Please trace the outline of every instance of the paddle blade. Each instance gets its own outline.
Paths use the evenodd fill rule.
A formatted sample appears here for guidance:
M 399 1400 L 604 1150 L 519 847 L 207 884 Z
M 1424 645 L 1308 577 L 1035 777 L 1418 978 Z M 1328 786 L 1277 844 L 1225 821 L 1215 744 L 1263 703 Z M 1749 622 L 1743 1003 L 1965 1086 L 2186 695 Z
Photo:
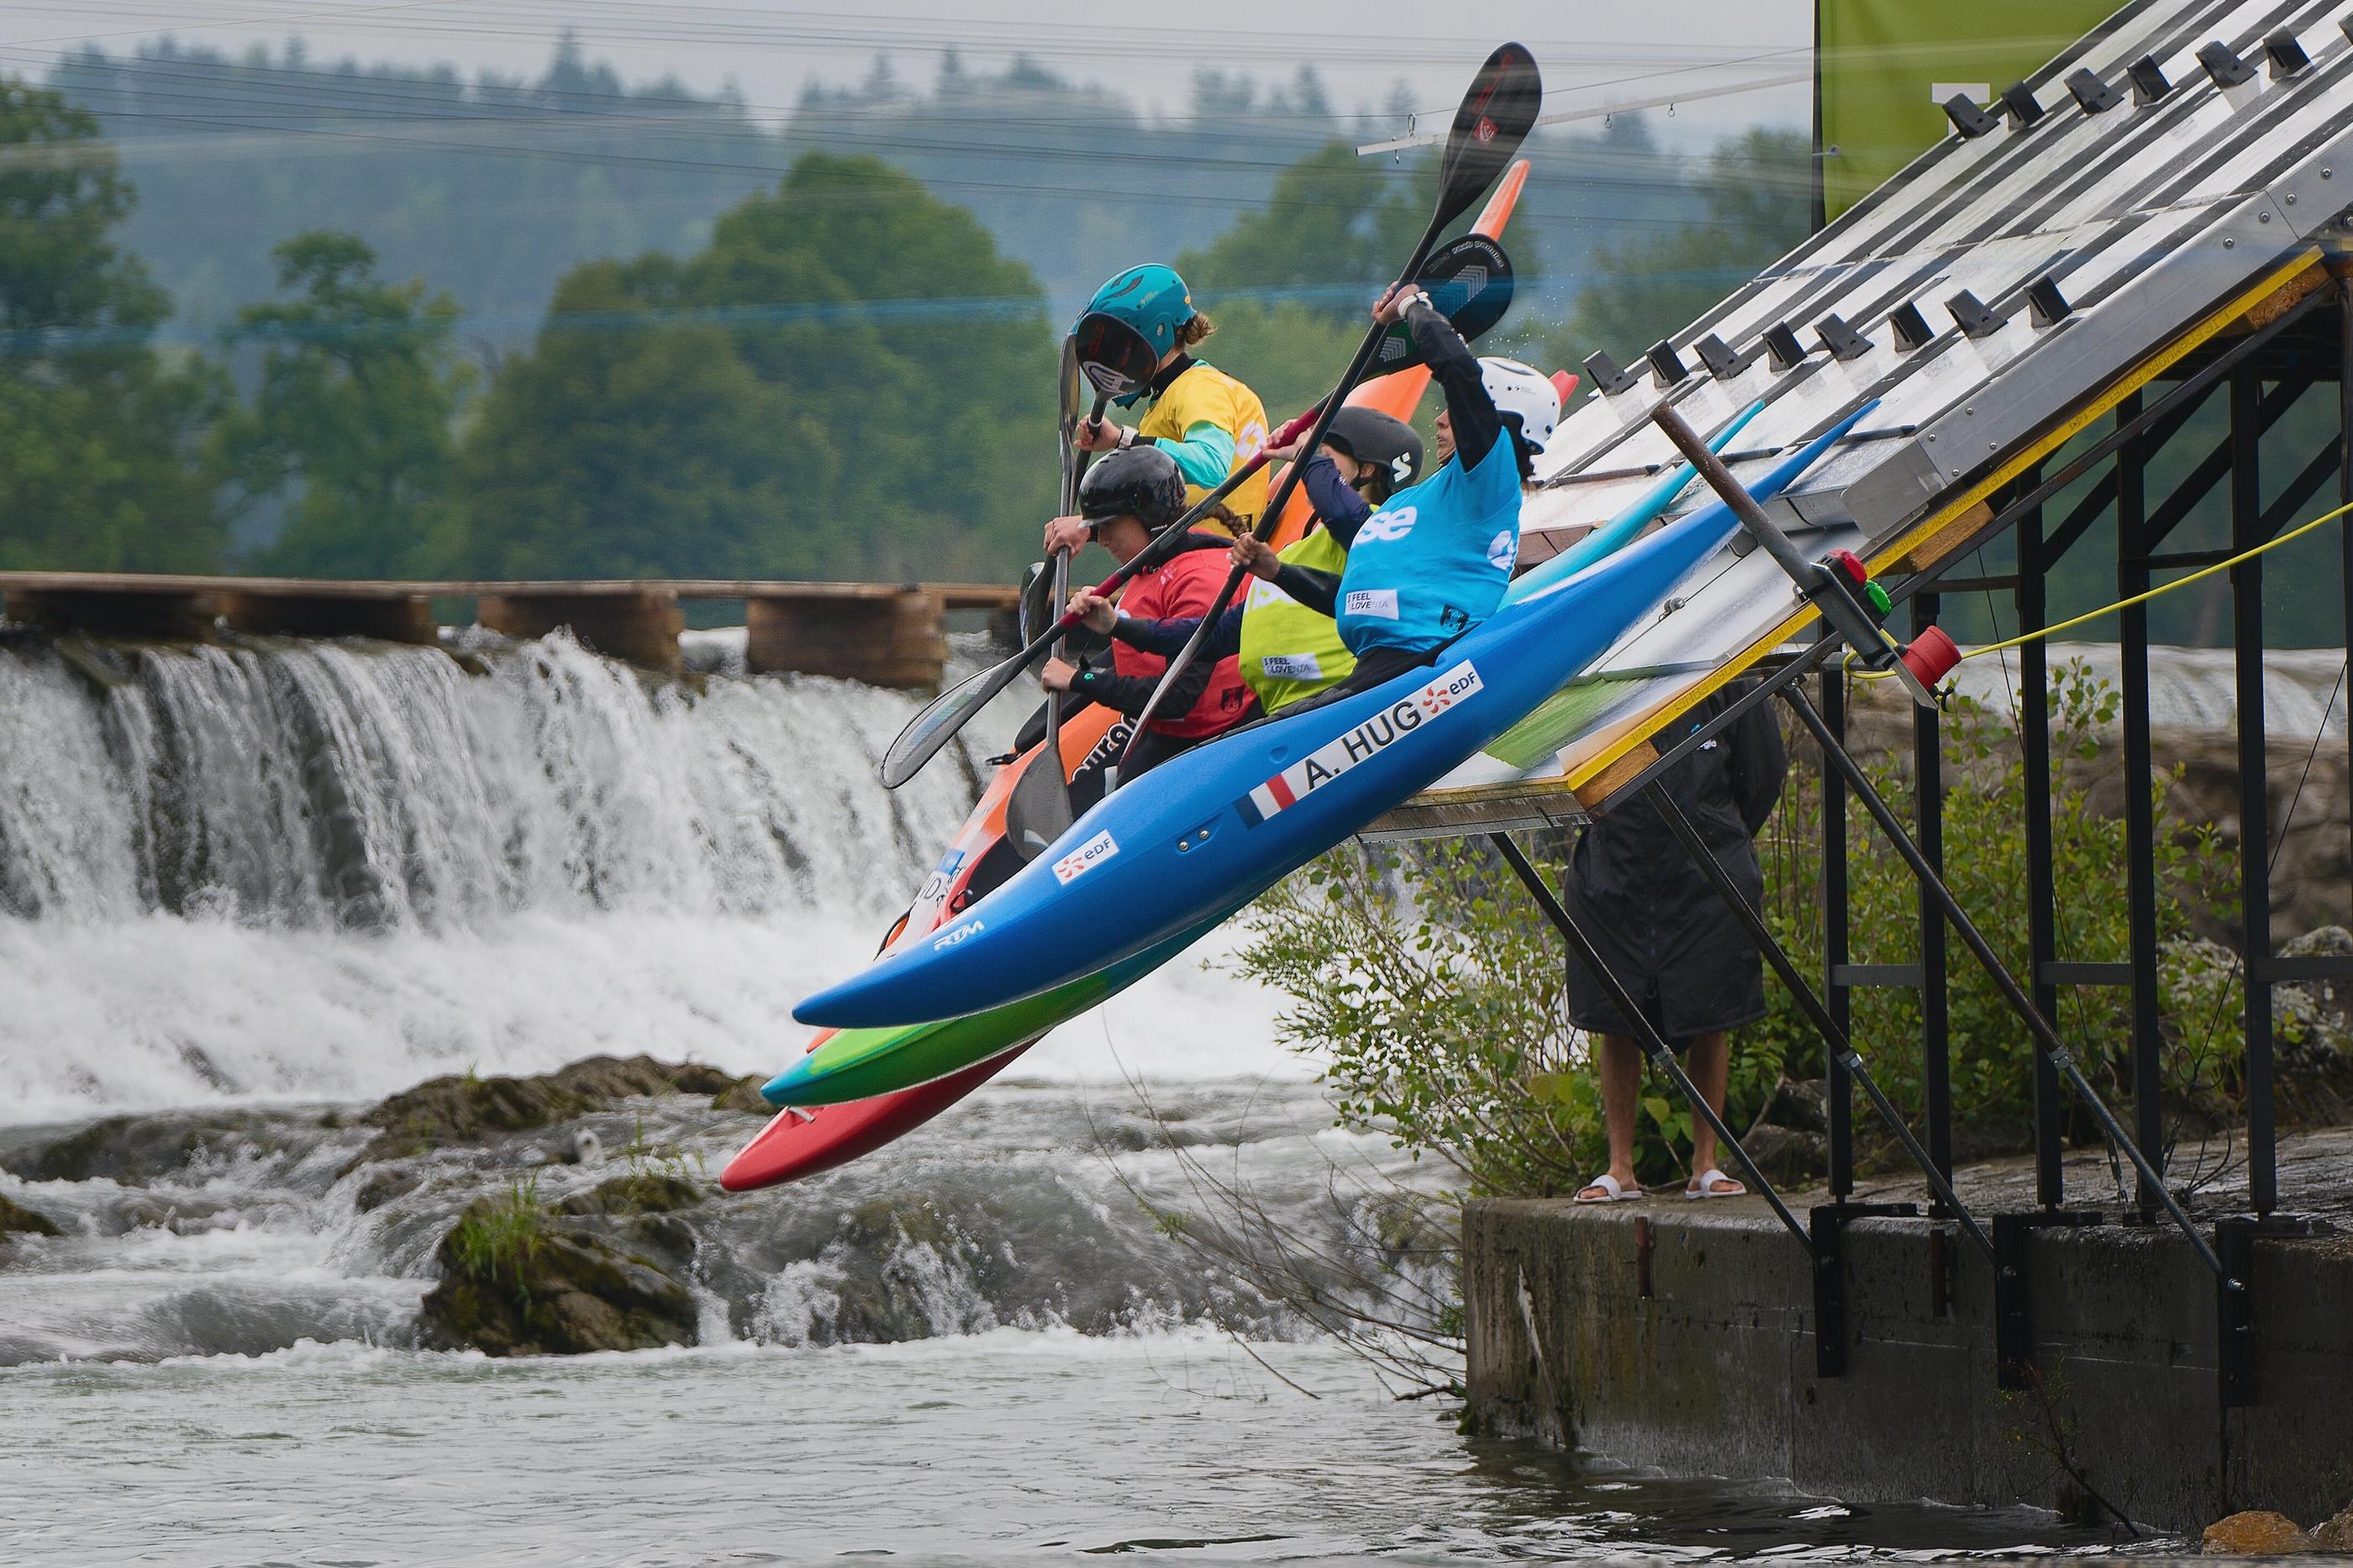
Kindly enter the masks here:
M 1542 79 L 1533 57 L 1524 46 L 1514 42 L 1499 46 L 1485 61 L 1458 110 L 1449 134 L 1440 168 L 1438 221 L 1440 226 L 1465 211 L 1505 170 L 1535 121 L 1542 100 Z
M 1028 660 L 1023 654 L 1018 654 L 957 685 L 927 705 L 897 736 L 887 750 L 880 770 L 881 784 L 892 790 L 902 785 L 937 753 L 970 717 L 1021 674 Z
M 1432 306 L 1445 316 L 1466 342 L 1475 341 L 1500 321 L 1513 300 L 1515 276 L 1508 255 L 1497 240 L 1473 233 L 1449 243 L 1430 258 L 1417 279 L 1430 296 Z M 1421 363 L 1419 348 L 1407 324 L 1400 321 L 1384 335 L 1369 374 L 1385 374 Z
M 1088 312 L 1074 326 L 1067 341 L 1073 348 L 1081 373 L 1102 399 L 1131 396 L 1147 387 L 1157 368 L 1157 357 L 1147 342 L 1126 323 L 1103 312 Z
M 1067 780 L 1059 765 L 1059 745 L 1048 745 L 1033 755 L 1008 800 L 1005 816 L 1007 839 L 1025 864 L 1061 837 L 1074 821 Z

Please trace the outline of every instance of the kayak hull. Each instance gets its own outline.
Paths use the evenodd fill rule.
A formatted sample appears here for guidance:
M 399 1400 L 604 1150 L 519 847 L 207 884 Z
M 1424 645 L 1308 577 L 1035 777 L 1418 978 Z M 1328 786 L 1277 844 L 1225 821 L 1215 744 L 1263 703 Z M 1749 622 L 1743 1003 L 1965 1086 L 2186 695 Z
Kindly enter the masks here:
M 780 1106 L 821 1107 L 911 1089 L 959 1077 L 973 1064 L 997 1057 L 1010 1040 L 1037 1040 L 1066 1020 L 1099 1005 L 1168 963 L 1226 919 L 1229 910 L 1133 957 L 1037 994 L 971 1015 L 914 1026 L 839 1030 L 761 1090 L 765 1099 Z
M 723 1189 L 738 1192 L 754 1190 L 818 1174 L 862 1157 L 912 1131 L 968 1096 L 1019 1058 L 1033 1041 L 1026 1041 L 993 1058 L 916 1088 L 824 1107 L 820 1112 L 794 1108 L 782 1110 L 723 1169 L 719 1180 Z
M 866 1029 L 957 1017 L 1031 997 L 1142 952 L 1200 921 L 1203 910 L 1233 910 L 1476 752 L 1597 658 L 1728 537 L 1736 523 L 1717 501 L 1572 576 L 1502 610 L 1423 666 L 1365 692 L 1232 731 L 1160 765 L 1145 784 L 1111 794 L 1031 864 L 954 921 L 795 1009 L 802 1022 Z M 1800 474 L 1847 427 L 1843 425 L 1775 469 L 1754 491 L 1767 500 Z
M 723 1167 L 719 1182 L 726 1191 L 750 1191 L 814 1175 L 869 1154 L 945 1111 L 984 1084 L 1044 1036 L 1044 1027 L 1026 1037 L 1018 1031 L 1002 1036 L 991 1051 L 966 1054 L 946 1071 L 899 1079 L 865 1093 L 799 1104 L 776 1118 Z M 1008 807 L 1021 776 L 1044 753 L 1041 744 L 997 771 L 973 812 L 886 941 L 885 951 L 923 936 L 984 892 L 1001 868 L 992 860 L 1005 842 Z M 1096 706 L 1066 718 L 1059 738 L 1066 776 L 1124 735 L 1116 715 Z M 819 1050 L 837 1036 L 825 1029 L 810 1039 L 808 1052 Z

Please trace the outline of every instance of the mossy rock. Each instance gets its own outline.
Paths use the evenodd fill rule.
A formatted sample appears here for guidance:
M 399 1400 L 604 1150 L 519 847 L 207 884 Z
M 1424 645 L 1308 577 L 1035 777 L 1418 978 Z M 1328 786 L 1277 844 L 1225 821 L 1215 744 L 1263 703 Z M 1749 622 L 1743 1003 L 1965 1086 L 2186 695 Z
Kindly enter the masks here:
M 756 1074 L 735 1080 L 712 1099 L 709 1108 L 717 1111 L 728 1111 L 765 1116 L 773 1115 L 776 1109 L 761 1097 L 760 1089 L 765 1080 Z
M 875 1198 L 852 1208 L 841 1220 L 842 1238 L 853 1246 L 869 1249 L 902 1237 L 908 1242 L 944 1249 L 953 1246 L 955 1238 L 948 1222 L 928 1198 L 910 1196 Z
M 738 1080 L 716 1068 L 691 1063 L 664 1063 L 641 1055 L 634 1058 L 593 1057 L 550 1073 L 522 1077 L 454 1075 L 435 1079 L 385 1100 L 361 1119 L 381 1131 L 358 1158 L 363 1162 L 414 1156 L 455 1144 L 479 1143 L 499 1135 L 541 1129 L 634 1098 L 670 1094 L 715 1095 L 728 1091 Z
M 493 1356 L 580 1353 L 655 1348 L 697 1342 L 697 1313 L 691 1295 L 681 1281 L 649 1259 L 622 1251 L 587 1229 L 565 1225 L 521 1195 L 505 1203 L 480 1200 L 470 1206 L 436 1251 L 444 1277 L 421 1304 L 419 1336 L 436 1348 L 473 1348 Z
M 0 1195 L 0 1241 L 11 1235 L 26 1235 L 56 1237 L 61 1234 L 59 1227 L 44 1215 L 17 1204 L 5 1195 Z
M 0 1166 L 28 1181 L 83 1181 L 107 1178 L 127 1186 L 142 1186 L 180 1173 L 209 1152 L 231 1147 L 266 1153 L 278 1152 L 285 1146 L 283 1123 L 252 1112 L 187 1113 L 110 1117 L 61 1138 L 11 1154 Z
M 607 1180 L 590 1191 L 566 1199 L 558 1206 L 559 1212 L 573 1215 L 626 1215 L 668 1213 L 696 1206 L 709 1195 L 703 1185 L 676 1174 L 649 1172 L 625 1174 Z

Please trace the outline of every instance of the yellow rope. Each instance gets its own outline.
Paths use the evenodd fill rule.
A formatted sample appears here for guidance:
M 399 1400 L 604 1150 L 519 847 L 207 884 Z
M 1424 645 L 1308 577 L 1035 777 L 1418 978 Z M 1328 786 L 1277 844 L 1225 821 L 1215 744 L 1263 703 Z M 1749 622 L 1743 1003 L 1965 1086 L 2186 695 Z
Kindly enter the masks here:
M 2015 648 L 2157 598 L 2249 561 L 2353 512 L 2353 503 L 2335 509 L 2310 521 L 2253 548 L 2133 596 L 2019 637 L 1971 649 L 1960 656 L 1967 660 Z M 1852 670 L 1846 671 L 1860 679 L 1891 679 L 1894 671 Z M 1854 653 L 1845 655 L 1845 663 L 1851 667 Z M 1883 630 L 1882 634 L 1893 647 L 1895 640 Z

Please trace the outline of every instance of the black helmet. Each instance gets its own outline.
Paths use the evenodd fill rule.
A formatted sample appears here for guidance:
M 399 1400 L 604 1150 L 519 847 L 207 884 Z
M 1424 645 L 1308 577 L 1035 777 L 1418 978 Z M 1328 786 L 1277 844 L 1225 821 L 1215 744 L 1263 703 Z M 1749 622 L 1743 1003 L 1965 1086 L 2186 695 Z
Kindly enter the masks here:
M 1378 493 L 1370 499 L 1379 500 L 1419 481 L 1425 450 L 1419 435 L 1407 423 L 1370 408 L 1347 405 L 1336 413 L 1326 433 L 1325 443 L 1377 470 L 1370 481 Z
M 1156 444 L 1140 441 L 1133 447 L 1105 454 L 1090 467 L 1079 487 L 1080 515 L 1090 523 L 1100 523 L 1123 516 L 1134 516 L 1150 531 L 1156 533 L 1175 521 L 1186 510 L 1186 483 L 1175 459 Z

